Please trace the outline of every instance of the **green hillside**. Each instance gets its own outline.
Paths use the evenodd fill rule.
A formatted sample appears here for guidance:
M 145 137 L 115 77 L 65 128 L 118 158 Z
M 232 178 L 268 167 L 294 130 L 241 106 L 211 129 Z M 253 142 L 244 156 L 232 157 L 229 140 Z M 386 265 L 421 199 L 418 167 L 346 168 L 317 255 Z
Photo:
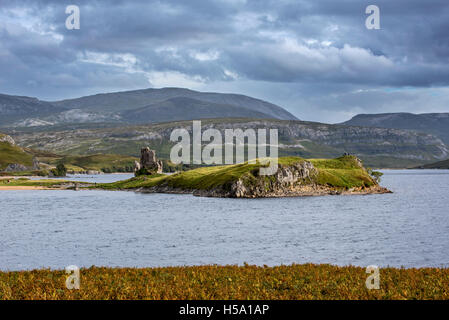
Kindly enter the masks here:
M 5 169 L 9 164 L 20 164 L 30 168 L 33 164 L 33 159 L 32 155 L 26 152 L 18 146 L 7 141 L 8 136 L 4 135 L 5 134 L 0 134 L 0 171 Z
M 22 148 L 15 144 L 12 138 L 4 134 L 0 134 L 0 171 L 4 170 L 9 164 L 19 164 L 29 168 L 31 170 L 21 174 L 35 174 L 38 172 L 32 172 L 33 156 L 39 161 L 41 168 L 48 169 L 62 163 L 70 170 L 76 172 L 81 172 L 91 170 L 107 172 L 133 172 L 134 163 L 138 158 L 124 155 L 106 154 L 102 154 L 66 156 L 60 155 L 53 153 L 34 149 Z
M 449 159 L 447 160 L 446 160 L 430 164 L 420 166 L 415 169 L 449 169 Z
M 49 163 L 55 165 L 58 163 L 62 163 L 66 166 L 68 170 L 81 171 L 93 170 L 97 171 L 110 172 L 133 172 L 134 165 L 134 161 L 138 161 L 138 158 L 123 155 L 105 154 L 93 154 L 95 155 L 79 156 L 68 156 L 56 159 L 52 159 Z

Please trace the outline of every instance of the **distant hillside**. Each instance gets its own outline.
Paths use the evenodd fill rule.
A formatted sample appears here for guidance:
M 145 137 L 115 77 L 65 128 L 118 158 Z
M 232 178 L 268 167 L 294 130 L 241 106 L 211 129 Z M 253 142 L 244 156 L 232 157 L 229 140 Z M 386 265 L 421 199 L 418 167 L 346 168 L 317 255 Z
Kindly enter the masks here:
M 134 110 L 126 111 L 121 114 L 122 118 L 132 123 L 146 123 L 163 122 L 212 118 L 220 118 L 224 117 L 229 118 L 236 116 L 251 118 L 272 118 L 264 113 L 230 105 L 214 103 L 183 97 L 176 97 L 160 102 L 154 103 L 148 106 Z
M 418 169 L 449 169 L 449 159 L 447 160 L 446 160 L 434 163 L 423 165 L 415 168 Z
M 19 147 L 10 136 L 0 133 L 0 172 L 4 170 L 10 165 L 14 165 L 17 170 L 13 170 L 9 168 L 8 172 L 16 171 L 37 172 L 38 167 L 34 167 L 34 159 L 39 162 L 40 169 L 48 169 L 62 162 L 69 170 L 77 172 L 83 172 L 91 170 L 109 172 L 133 172 L 134 165 L 134 161 L 139 160 L 138 158 L 129 156 L 109 154 L 100 154 L 81 156 L 63 156 L 48 152 L 32 149 Z
M 35 98 L 0 95 L 0 126 L 10 128 L 21 127 L 52 127 L 64 125 L 74 125 L 91 124 L 98 127 L 107 124 L 130 124 L 155 123 L 171 121 L 213 118 L 241 118 L 246 117 L 268 119 L 298 120 L 294 116 L 279 106 L 257 99 L 242 95 L 214 93 L 205 93 L 179 88 L 165 88 L 161 89 L 150 89 L 100 94 L 73 99 L 53 102 L 41 101 Z
M 449 113 L 436 113 L 422 114 L 400 113 L 386 113 L 384 114 L 361 114 L 354 117 L 351 120 L 341 123 L 345 125 L 375 127 L 384 128 L 405 129 L 418 131 L 432 134 L 440 138 L 449 146 Z
M 428 134 L 405 130 L 347 126 L 298 121 L 241 119 L 211 119 L 202 121 L 203 127 L 219 129 L 222 134 L 226 128 L 257 129 L 278 129 L 280 148 L 279 152 L 281 156 L 299 156 L 305 158 L 331 158 L 340 156 L 346 152 L 357 155 L 370 167 L 396 168 L 411 167 L 444 159 L 449 158 L 449 149 L 440 139 Z M 14 137 L 20 145 L 32 148 L 41 148 L 62 154 L 83 155 L 100 153 L 107 154 L 120 154 L 138 157 L 140 148 L 147 145 L 156 150 L 159 157 L 163 159 L 169 159 L 170 151 L 174 143 L 170 141 L 170 134 L 176 128 L 184 128 L 191 132 L 192 128 L 192 121 L 180 121 L 167 123 L 133 126 L 113 127 L 98 129 L 88 129 L 30 132 L 26 131 L 14 133 Z
M 82 172 L 91 170 L 95 171 L 112 172 L 133 172 L 134 168 L 134 161 L 138 161 L 140 158 L 134 157 L 121 155 L 105 154 L 92 154 L 94 155 L 78 156 L 67 156 L 59 158 L 49 159 L 48 163 L 55 166 L 59 163 L 63 163 L 69 171 Z
M 266 118 L 270 118 L 286 120 L 297 120 L 297 118 L 282 108 L 278 106 L 268 102 L 243 95 L 218 93 L 200 92 L 182 88 L 169 88 L 153 89 L 149 89 L 99 94 L 73 99 L 53 102 L 54 105 L 70 109 L 81 109 L 96 112 L 121 112 L 129 110 L 133 110 L 161 103 L 169 100 L 177 106 L 176 111 L 182 110 L 184 113 L 189 112 L 188 106 L 184 106 L 184 102 L 189 100 L 179 99 L 172 100 L 175 98 L 188 98 L 203 102 L 208 102 L 215 106 L 220 104 L 224 109 L 221 117 L 226 117 L 227 112 L 226 108 L 230 106 L 236 107 L 234 117 L 245 117 L 249 110 L 264 114 Z M 211 118 L 205 109 L 204 118 Z M 242 114 L 237 110 L 242 109 Z M 218 111 L 214 109 L 213 112 Z M 177 118 L 180 118 L 178 114 Z
M 58 107 L 48 102 L 38 100 L 37 98 L 17 96 L 15 96 L 0 94 L 0 124 L 7 124 L 11 125 L 15 121 L 22 119 L 33 117 L 43 117 L 48 116 L 55 113 L 63 112 L 65 109 L 59 106 Z

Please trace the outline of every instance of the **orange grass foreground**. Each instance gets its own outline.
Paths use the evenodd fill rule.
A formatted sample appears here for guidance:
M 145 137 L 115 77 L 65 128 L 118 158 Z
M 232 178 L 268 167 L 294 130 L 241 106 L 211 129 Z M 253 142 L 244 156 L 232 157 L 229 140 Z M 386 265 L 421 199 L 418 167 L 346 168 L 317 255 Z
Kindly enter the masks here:
M 368 290 L 364 284 L 369 275 L 365 273 L 365 268 L 350 266 L 346 267 L 306 264 L 299 265 L 268 267 L 246 266 L 204 266 L 153 268 L 107 268 L 93 267 L 80 270 L 80 289 L 68 290 L 64 284 L 68 276 L 64 271 L 39 270 L 14 272 L 0 272 L 0 299 L 180 299 L 351 299 L 449 299 L 449 269 L 428 268 L 412 269 L 380 268 L 380 289 Z

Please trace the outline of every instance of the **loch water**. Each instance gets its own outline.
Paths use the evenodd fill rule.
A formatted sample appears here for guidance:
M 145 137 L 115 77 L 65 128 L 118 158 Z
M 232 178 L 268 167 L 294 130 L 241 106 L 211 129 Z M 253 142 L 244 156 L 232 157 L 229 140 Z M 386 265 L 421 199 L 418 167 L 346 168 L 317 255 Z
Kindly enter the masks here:
M 195 197 L 191 195 L 149 194 L 108 191 L 49 191 L 45 190 L 13 191 L 0 191 L 0 270 L 24 270 L 38 268 L 62 269 L 71 264 L 82 267 L 99 266 L 139 267 L 214 264 L 240 264 L 275 265 L 297 263 L 327 263 L 339 265 L 414 267 L 434 266 L 449 267 L 449 170 L 385 170 L 381 185 L 393 190 L 393 194 L 260 199 L 231 199 Z M 124 175 L 102 175 L 89 177 L 90 182 L 107 182 L 128 178 Z M 82 182 L 85 176 L 75 178 Z

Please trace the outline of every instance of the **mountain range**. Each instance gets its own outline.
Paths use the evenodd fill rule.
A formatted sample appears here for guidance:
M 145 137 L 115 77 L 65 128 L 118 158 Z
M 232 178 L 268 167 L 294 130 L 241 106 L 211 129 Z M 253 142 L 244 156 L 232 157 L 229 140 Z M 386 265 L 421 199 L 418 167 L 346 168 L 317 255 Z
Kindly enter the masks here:
M 180 88 L 164 88 L 160 89 L 149 89 L 99 94 L 73 99 L 58 101 L 42 101 L 36 98 L 6 95 L 0 94 L 0 126 L 5 127 L 25 127 L 48 126 L 71 123 L 125 123 L 130 124 L 163 122 L 170 121 L 215 118 L 241 118 L 245 117 L 265 119 L 296 120 L 298 119 L 283 108 L 268 102 L 243 95 L 206 92 L 201 92 Z
M 12 124 L 16 121 L 34 117 L 45 117 L 50 116 L 56 113 L 66 111 L 64 108 L 58 107 L 48 102 L 40 100 L 36 98 L 21 96 L 15 96 L 0 94 L 0 124 Z
M 0 126 L 3 132 L 10 134 L 20 146 L 65 155 L 117 154 L 127 156 L 137 156 L 141 146 L 149 144 L 163 158 L 167 159 L 172 145 L 169 139 L 170 131 L 181 126 L 188 128 L 191 119 L 203 119 L 203 124 L 222 130 L 226 128 L 278 128 L 281 154 L 309 158 L 338 156 L 346 152 L 358 155 L 370 166 L 381 167 L 412 167 L 443 160 L 449 158 L 449 113 L 420 114 L 400 113 L 358 115 L 346 122 L 334 125 L 301 121 L 284 109 L 268 102 L 243 95 L 202 92 L 179 88 L 161 88 L 108 93 L 58 101 L 42 101 L 35 98 L 0 94 Z

